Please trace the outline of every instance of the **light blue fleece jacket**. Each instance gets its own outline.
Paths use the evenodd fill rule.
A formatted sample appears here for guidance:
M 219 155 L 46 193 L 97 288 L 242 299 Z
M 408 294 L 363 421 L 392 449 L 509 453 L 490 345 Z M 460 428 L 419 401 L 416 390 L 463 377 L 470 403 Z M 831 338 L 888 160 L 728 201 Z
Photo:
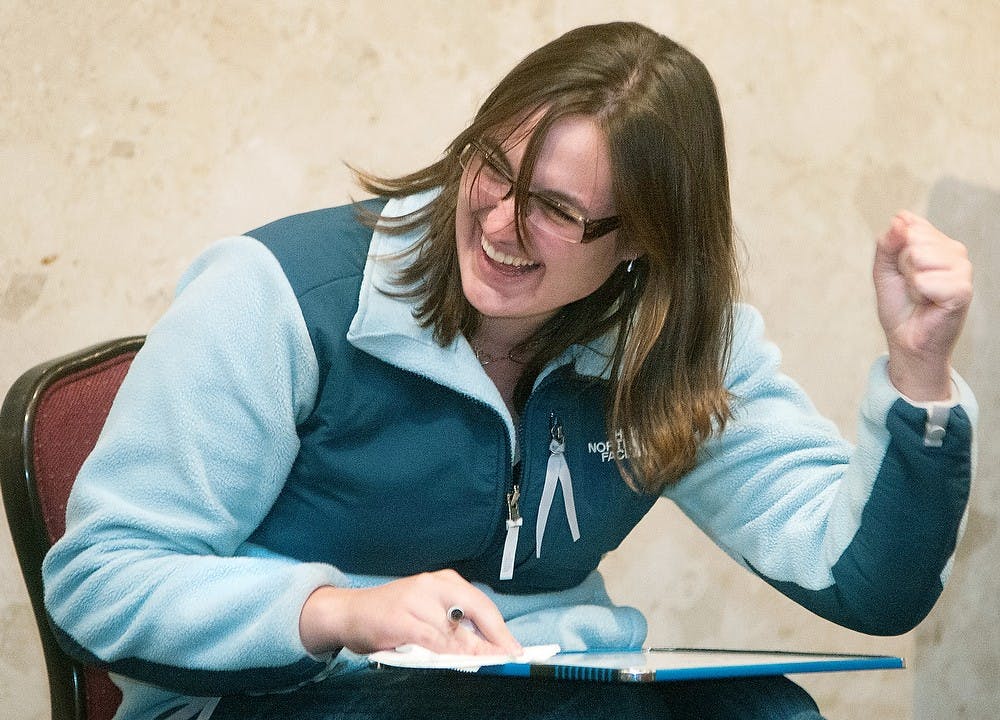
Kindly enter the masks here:
M 330 658 L 311 658 L 298 637 L 298 615 L 305 598 L 319 585 L 366 586 L 390 579 L 276 554 L 249 540 L 279 497 L 301 446 L 297 430 L 312 413 L 322 374 L 297 296 L 276 257 L 259 241 L 245 236 L 221 241 L 207 250 L 184 275 L 174 305 L 150 332 L 125 381 L 97 446 L 80 473 L 68 507 L 67 532 L 45 561 L 47 607 L 63 643 L 82 658 L 146 680 L 117 676 L 126 698 L 119 717 L 152 717 L 171 708 L 209 707 L 216 694 L 282 687 L 363 666 L 363 660 L 346 651 Z M 968 491 L 971 433 L 977 413 L 971 392 L 956 375 L 962 404 L 951 411 L 944 449 L 923 447 L 926 412 L 905 403 L 887 381 L 884 359 L 874 365 L 861 414 L 857 448 L 850 447 L 779 369 L 779 353 L 763 336 L 763 326 L 755 310 L 739 308 L 727 386 L 736 397 L 734 418 L 723 435 L 705 444 L 698 467 L 664 493 L 731 556 L 795 599 L 838 622 L 858 626 L 857 617 L 872 612 L 871 632 L 902 632 L 913 620 L 894 621 L 866 602 L 884 605 L 885 596 L 865 593 L 856 578 L 886 567 L 901 548 L 898 583 L 929 544 L 942 559 L 934 575 L 937 588 L 909 590 L 898 601 L 902 608 L 918 605 L 917 617 L 929 609 L 946 575 Z M 377 291 L 389 270 L 370 258 L 348 339 L 363 351 L 478 399 L 501 417 L 513 445 L 518 430 L 463 338 L 442 349 L 414 322 L 408 305 Z M 508 594 L 484 585 L 523 644 L 557 642 L 565 648 L 640 646 L 646 623 L 636 610 L 613 606 L 596 571 L 577 587 L 545 593 Z M 604 372 L 602 357 L 574 347 L 539 378 L 570 362 L 583 374 Z M 887 534 L 874 531 L 896 507 L 923 515 L 927 506 L 942 505 L 942 517 L 916 517 L 904 538 L 893 537 L 909 517 L 890 517 Z M 416 238 L 373 235 L 371 256 L 382 256 L 405 247 Z M 427 196 L 387 205 L 386 214 L 400 215 L 427 201 Z M 917 484 L 924 497 L 908 505 L 908 488 Z

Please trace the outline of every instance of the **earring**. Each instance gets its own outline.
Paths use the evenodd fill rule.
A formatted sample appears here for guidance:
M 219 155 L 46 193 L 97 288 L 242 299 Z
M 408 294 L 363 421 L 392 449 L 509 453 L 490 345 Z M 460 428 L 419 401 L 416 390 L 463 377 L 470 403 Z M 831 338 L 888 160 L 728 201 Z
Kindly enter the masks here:
M 633 270 L 636 259 L 637 258 L 633 257 L 629 261 L 625 269 L 626 274 L 627 273 L 631 273 Z

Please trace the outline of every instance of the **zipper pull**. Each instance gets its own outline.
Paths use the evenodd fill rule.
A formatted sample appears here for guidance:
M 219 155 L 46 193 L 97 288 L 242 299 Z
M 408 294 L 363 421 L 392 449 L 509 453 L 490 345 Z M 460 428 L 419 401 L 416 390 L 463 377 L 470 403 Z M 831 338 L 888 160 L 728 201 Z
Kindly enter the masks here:
M 523 521 L 520 513 L 519 506 L 520 491 L 518 484 L 514 484 L 512 492 L 506 494 L 506 498 L 508 509 L 508 516 L 507 523 L 508 527 L 512 524 L 520 525 Z
M 516 551 L 520 528 L 523 523 L 519 508 L 519 501 L 520 493 L 519 484 L 515 483 L 511 492 L 506 494 L 507 513 L 506 528 L 506 535 L 499 578 L 501 580 L 508 580 L 512 579 Z
M 550 428 L 550 452 L 561 452 L 565 447 L 565 440 L 563 428 L 554 412 L 551 412 L 549 420 Z M 558 450 L 554 449 L 557 445 Z

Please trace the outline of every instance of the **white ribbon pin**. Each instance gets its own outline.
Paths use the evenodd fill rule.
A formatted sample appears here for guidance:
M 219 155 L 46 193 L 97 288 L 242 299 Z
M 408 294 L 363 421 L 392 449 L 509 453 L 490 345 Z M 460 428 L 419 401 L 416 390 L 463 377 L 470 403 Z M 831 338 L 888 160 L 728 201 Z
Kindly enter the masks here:
M 574 543 L 580 538 L 580 533 L 576 513 L 570 472 L 564 456 L 565 442 L 561 424 L 552 416 L 550 420 L 550 451 L 536 525 L 536 558 L 540 558 L 542 542 L 555 491 L 557 480 L 561 485 L 567 519 Z

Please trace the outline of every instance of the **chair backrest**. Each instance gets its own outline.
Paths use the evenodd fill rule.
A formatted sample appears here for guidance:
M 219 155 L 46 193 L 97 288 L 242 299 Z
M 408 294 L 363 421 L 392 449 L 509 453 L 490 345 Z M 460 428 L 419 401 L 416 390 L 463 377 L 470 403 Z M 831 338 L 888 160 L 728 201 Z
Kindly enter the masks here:
M 65 532 L 65 512 L 69 492 L 82 463 L 93 448 L 119 386 L 144 338 L 130 337 L 102 343 L 38 365 L 22 375 L 9 389 L 0 412 L 0 486 L 14 544 L 38 625 L 49 680 L 53 720 L 110 720 L 121 701 L 121 693 L 104 671 L 77 663 L 60 649 L 51 630 L 43 602 L 41 564 L 47 550 Z

